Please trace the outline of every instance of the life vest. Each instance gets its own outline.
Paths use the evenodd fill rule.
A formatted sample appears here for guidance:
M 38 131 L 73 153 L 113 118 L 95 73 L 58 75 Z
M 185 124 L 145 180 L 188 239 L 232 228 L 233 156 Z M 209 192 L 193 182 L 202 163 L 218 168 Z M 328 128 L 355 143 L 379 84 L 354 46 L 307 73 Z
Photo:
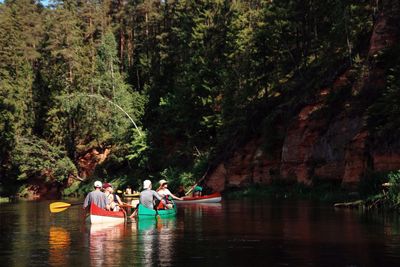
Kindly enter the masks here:
M 165 204 L 172 204 L 172 202 L 169 195 L 166 195 L 162 197 L 162 200 L 166 201 L 165 202 Z M 157 206 L 157 209 L 166 209 L 166 207 L 162 201 L 161 200 Z

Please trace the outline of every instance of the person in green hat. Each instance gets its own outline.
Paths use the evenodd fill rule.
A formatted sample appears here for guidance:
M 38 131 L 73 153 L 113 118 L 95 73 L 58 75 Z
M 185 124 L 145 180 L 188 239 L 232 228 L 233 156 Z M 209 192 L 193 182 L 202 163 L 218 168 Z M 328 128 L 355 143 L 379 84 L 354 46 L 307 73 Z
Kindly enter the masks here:
M 202 192 L 203 188 L 201 186 L 197 185 L 196 185 L 193 191 L 193 195 L 194 197 L 201 196 L 202 194 Z

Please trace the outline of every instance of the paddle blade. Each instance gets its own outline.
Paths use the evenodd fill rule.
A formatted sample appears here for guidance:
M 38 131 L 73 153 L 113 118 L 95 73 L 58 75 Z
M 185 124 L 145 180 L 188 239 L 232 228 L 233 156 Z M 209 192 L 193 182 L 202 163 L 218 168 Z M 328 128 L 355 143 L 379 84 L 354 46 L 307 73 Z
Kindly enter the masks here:
M 71 204 L 63 202 L 53 202 L 55 203 L 51 203 L 49 207 L 50 208 L 50 212 L 54 213 L 61 212 L 67 209 L 71 206 Z

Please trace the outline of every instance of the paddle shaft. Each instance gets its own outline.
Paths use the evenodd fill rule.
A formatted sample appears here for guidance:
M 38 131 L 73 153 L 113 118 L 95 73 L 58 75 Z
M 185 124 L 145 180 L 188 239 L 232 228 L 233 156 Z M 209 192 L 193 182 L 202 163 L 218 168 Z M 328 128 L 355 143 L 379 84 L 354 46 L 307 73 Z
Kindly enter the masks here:
M 200 180 L 199 180 L 191 187 L 187 193 L 185 193 L 186 196 L 190 194 L 193 189 L 201 182 L 205 179 L 208 172 L 210 168 L 209 166 L 206 171 Z

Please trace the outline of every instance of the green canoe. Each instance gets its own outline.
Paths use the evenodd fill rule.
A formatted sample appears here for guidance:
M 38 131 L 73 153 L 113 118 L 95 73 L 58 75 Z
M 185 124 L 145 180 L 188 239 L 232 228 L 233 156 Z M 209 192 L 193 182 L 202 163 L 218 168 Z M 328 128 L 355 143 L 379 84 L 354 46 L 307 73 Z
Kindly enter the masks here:
M 154 217 L 158 215 L 162 218 L 173 217 L 171 216 L 176 216 L 177 210 L 175 203 L 173 209 L 157 210 L 157 212 L 153 209 L 149 209 L 140 204 L 139 205 L 138 210 L 138 214 L 137 212 L 139 218 L 149 218 Z

